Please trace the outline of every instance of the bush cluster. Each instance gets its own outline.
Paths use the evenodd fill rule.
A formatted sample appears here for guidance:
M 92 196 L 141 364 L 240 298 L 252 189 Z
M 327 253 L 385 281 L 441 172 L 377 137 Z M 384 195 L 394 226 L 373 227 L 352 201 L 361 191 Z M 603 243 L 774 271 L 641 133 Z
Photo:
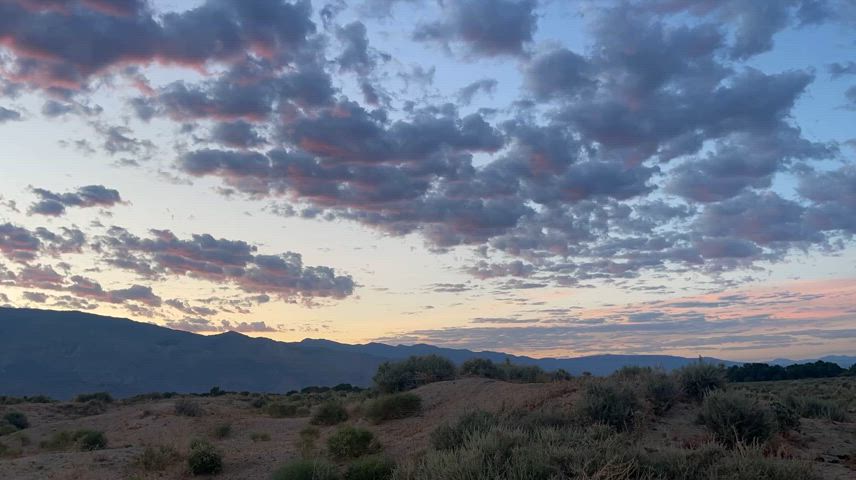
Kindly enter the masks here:
M 635 391 L 629 385 L 615 381 L 601 382 L 591 383 L 584 392 L 579 408 L 582 415 L 594 423 L 600 423 L 614 428 L 619 431 L 629 431 L 635 427 L 637 417 L 643 409 Z
M 451 450 L 462 447 L 470 436 L 486 432 L 498 423 L 498 419 L 496 415 L 492 413 L 480 410 L 475 410 L 461 415 L 458 419 L 453 422 L 446 422 L 442 424 L 433 431 L 430 437 L 430 442 L 432 447 L 437 450 Z
M 180 459 L 180 455 L 176 449 L 170 446 L 162 445 L 158 446 L 147 446 L 141 454 L 136 458 L 135 463 L 138 467 L 146 471 L 153 472 L 158 472 L 166 470 L 170 466 L 176 463 Z
M 379 443 L 372 432 L 362 428 L 351 426 L 342 426 L 335 433 L 328 438 L 327 446 L 330 453 L 333 457 L 343 459 L 354 458 L 378 452 L 381 448 Z
M 40 447 L 52 450 L 61 450 L 68 449 L 75 444 L 79 450 L 88 451 L 100 450 L 106 448 L 108 442 L 104 433 L 100 431 L 83 429 L 75 431 L 64 431 L 56 432 L 50 439 L 42 441 Z
M 422 401 L 420 397 L 412 393 L 399 393 L 395 394 L 384 395 L 368 402 L 365 408 L 365 417 L 375 423 L 380 423 L 387 420 L 400 419 L 418 415 L 422 409 Z
M 728 446 L 733 446 L 737 444 L 752 444 L 766 442 L 777 430 L 776 416 L 770 407 L 759 400 L 742 391 L 718 390 L 710 393 L 704 398 L 699 415 L 700 422 L 706 426 L 718 441 Z
M 724 388 L 726 381 L 725 369 L 720 366 L 700 361 L 686 366 L 678 370 L 677 374 L 681 387 L 683 393 L 689 398 L 700 402 L 710 391 Z
M 335 425 L 345 421 L 348 419 L 348 413 L 345 407 L 340 401 L 330 400 L 319 405 L 313 414 L 310 423 L 314 425 Z
M 390 393 L 405 391 L 430 383 L 454 379 L 456 374 L 455 365 L 447 359 L 436 355 L 414 356 L 399 362 L 385 362 L 379 366 L 373 379 L 377 387 L 381 392 Z
M 198 440 L 191 443 L 190 453 L 188 457 L 188 465 L 190 472 L 194 475 L 208 475 L 220 473 L 223 469 L 222 457 L 215 447 L 206 441 Z
M 349 465 L 344 476 L 344 480 L 387 480 L 391 478 L 395 469 L 395 463 L 391 460 L 387 458 L 378 456 L 369 456 L 358 459 Z
M 845 375 L 850 372 L 833 362 L 819 361 L 800 364 L 793 364 L 785 367 L 778 365 L 771 365 L 764 363 L 750 363 L 732 366 L 727 369 L 727 376 L 729 381 L 734 382 L 790 380 L 813 378 L 829 378 Z
M 77 403 L 86 403 L 92 401 L 96 401 L 104 403 L 112 403 L 113 399 L 112 395 L 107 392 L 96 392 L 94 393 L 86 393 L 77 395 L 74 400 Z
M 5 414 L 2 418 L 3 422 L 0 422 L 0 427 L 4 423 L 9 425 L 15 429 L 15 431 L 25 429 L 29 427 L 29 422 L 25 414 L 16 411 L 12 411 Z
M 274 480 L 337 480 L 339 477 L 336 467 L 327 461 L 319 459 L 302 459 L 292 461 L 284 465 L 275 472 L 272 478 Z
M 202 407 L 194 400 L 187 398 L 180 398 L 175 402 L 174 407 L 175 413 L 180 416 L 199 417 L 204 414 Z

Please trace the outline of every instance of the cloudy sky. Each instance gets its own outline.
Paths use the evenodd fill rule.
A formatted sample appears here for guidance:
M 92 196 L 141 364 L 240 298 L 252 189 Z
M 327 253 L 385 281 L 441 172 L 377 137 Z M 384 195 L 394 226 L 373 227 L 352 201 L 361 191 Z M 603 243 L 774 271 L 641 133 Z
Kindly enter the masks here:
M 231 330 L 283 340 L 321 337 L 348 342 L 427 343 L 546 356 L 572 356 L 596 353 L 667 353 L 741 359 L 801 358 L 856 351 L 856 5 L 848 0 L 709 0 L 591 1 L 581 0 L 0 0 L 0 305 L 87 310 L 208 334 Z

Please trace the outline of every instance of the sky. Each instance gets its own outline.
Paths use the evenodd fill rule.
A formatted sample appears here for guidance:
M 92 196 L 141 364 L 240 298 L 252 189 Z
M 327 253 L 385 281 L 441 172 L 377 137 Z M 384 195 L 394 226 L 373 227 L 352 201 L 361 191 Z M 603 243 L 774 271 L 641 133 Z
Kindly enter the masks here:
M 0 0 L 0 305 L 91 311 L 204 334 L 234 331 L 286 341 L 322 337 L 343 342 L 422 343 L 529 355 L 567 357 L 601 353 L 703 355 L 740 361 L 856 354 L 856 4 L 846 0 L 652 0 L 648 1 L 526 0 Z

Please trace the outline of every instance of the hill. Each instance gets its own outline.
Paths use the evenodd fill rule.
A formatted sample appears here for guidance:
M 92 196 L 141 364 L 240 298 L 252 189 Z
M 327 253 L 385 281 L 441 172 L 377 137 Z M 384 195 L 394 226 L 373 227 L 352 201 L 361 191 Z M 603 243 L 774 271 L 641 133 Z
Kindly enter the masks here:
M 263 338 L 253 338 L 234 332 L 205 336 L 125 319 L 83 313 L 28 309 L 0 308 L 0 395 L 22 396 L 40 394 L 66 399 L 80 392 L 108 391 L 119 398 L 154 391 L 203 392 L 215 386 L 232 391 L 281 392 L 313 385 L 332 386 L 341 383 L 368 386 L 377 367 L 382 362 L 415 355 L 438 354 L 459 363 L 471 358 L 480 357 L 502 362 L 507 358 L 518 364 L 539 366 L 548 371 L 563 369 L 575 375 L 587 372 L 597 375 L 606 375 L 625 365 L 651 366 L 671 370 L 698 360 L 666 355 L 601 355 L 571 358 L 534 358 L 495 352 L 478 352 L 425 345 L 395 346 L 376 343 L 349 345 L 326 340 L 310 339 L 299 342 L 280 342 Z M 711 362 L 730 365 L 734 362 L 710 358 Z

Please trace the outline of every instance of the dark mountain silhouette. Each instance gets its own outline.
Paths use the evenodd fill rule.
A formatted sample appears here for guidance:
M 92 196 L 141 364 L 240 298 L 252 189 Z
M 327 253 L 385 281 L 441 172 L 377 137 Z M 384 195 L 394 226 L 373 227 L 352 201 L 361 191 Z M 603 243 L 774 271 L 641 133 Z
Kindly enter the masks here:
M 608 374 L 624 365 L 655 366 L 670 370 L 698 360 L 664 355 L 602 355 L 562 359 L 548 358 L 538 359 L 495 352 L 477 352 L 424 345 L 396 346 L 374 343 L 355 345 L 312 339 L 291 343 L 250 337 L 234 332 L 205 336 L 134 321 L 85 313 L 26 309 L 0 308 L 0 394 L 17 396 L 42 394 L 65 399 L 82 392 L 107 391 L 118 397 L 157 391 L 204 392 L 215 386 L 234 391 L 283 392 L 311 385 L 335 385 L 343 382 L 367 387 L 379 363 L 415 355 L 438 354 L 459 363 L 469 358 L 480 357 L 502 362 L 507 358 L 515 363 L 537 365 L 547 370 L 564 369 L 576 375 L 586 371 L 596 375 Z M 735 363 L 716 359 L 705 360 L 729 365 Z

